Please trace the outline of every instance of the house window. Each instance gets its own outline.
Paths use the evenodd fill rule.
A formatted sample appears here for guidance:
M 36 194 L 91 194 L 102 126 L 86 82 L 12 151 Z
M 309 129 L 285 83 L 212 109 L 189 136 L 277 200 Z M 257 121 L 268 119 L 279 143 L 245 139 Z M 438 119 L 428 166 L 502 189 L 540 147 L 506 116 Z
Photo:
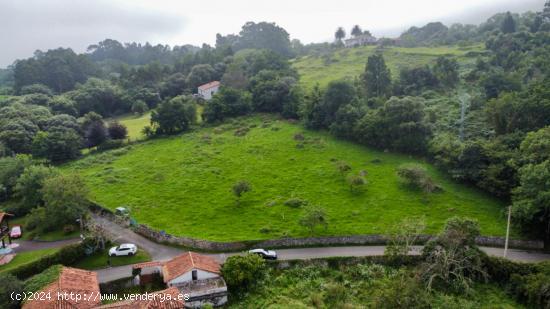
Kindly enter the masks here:
M 198 278 L 197 270 L 192 270 L 192 280 L 197 280 Z

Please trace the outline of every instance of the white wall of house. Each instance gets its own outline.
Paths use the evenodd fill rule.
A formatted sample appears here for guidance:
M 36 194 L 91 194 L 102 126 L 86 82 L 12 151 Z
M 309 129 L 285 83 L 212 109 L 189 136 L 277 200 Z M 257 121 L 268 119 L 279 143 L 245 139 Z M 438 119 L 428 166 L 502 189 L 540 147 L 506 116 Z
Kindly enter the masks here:
M 212 99 L 212 96 L 219 91 L 219 86 L 215 86 L 205 90 L 198 89 L 198 93 L 203 99 L 208 100 Z
M 168 284 L 169 286 L 176 285 L 179 283 L 187 282 L 192 281 L 192 270 L 191 270 L 169 281 Z M 220 275 L 219 274 L 206 271 L 199 269 L 195 269 L 197 272 L 197 280 L 200 280 L 214 278 L 220 277 Z

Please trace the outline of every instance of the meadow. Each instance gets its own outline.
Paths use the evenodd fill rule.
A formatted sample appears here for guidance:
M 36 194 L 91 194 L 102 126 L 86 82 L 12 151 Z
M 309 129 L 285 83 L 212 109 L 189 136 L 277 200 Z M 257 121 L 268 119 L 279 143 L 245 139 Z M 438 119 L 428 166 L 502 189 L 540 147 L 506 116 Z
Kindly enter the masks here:
M 150 124 L 150 117 L 152 113 L 148 112 L 142 115 L 130 114 L 108 119 L 105 121 L 108 122 L 114 120 L 118 121 L 127 127 L 128 133 L 128 138 L 133 141 L 142 139 L 145 137 L 141 130 L 146 126 Z
M 450 216 L 464 216 L 479 220 L 484 235 L 501 236 L 505 234 L 506 222 L 503 215 L 504 203 L 473 188 L 454 182 L 441 171 L 421 160 L 409 156 L 382 152 L 331 137 L 328 133 L 308 131 L 299 125 L 267 115 L 258 115 L 233 120 L 220 126 L 203 128 L 178 136 L 153 139 L 108 152 L 92 154 L 61 167 L 63 171 L 80 173 L 89 185 L 92 200 L 110 209 L 122 206 L 129 208 L 132 217 L 141 223 L 170 234 L 220 241 L 230 241 L 264 239 L 288 236 L 297 237 L 310 236 L 309 230 L 299 224 L 305 208 L 284 205 L 290 199 L 302 199 L 310 205 L 317 205 L 325 209 L 329 223 L 327 229 L 317 228 L 315 235 L 383 234 L 394 228 L 404 217 L 424 217 L 427 224 L 426 233 L 436 234 Z M 433 179 L 443 188 L 443 192 L 427 195 L 404 185 L 396 175 L 397 165 L 413 162 L 424 165 Z M 346 161 L 352 168 L 352 173 L 365 172 L 368 183 L 364 188 L 352 192 L 335 165 L 339 161 Z M 247 180 L 252 188 L 238 203 L 232 192 L 232 185 L 241 180 Z
M 297 70 L 300 75 L 300 82 L 306 89 L 310 89 L 317 83 L 322 87 L 326 86 L 330 81 L 341 79 L 354 79 L 364 72 L 368 57 L 377 51 L 377 46 L 363 46 L 363 47 L 340 49 L 321 55 L 309 55 L 292 60 L 292 66 Z M 485 49 L 480 45 L 465 47 L 448 46 L 432 47 L 417 47 L 413 48 L 395 47 L 387 47 L 382 50 L 386 63 L 391 72 L 392 79 L 398 79 L 400 68 L 410 68 L 433 63 L 438 56 L 446 56 L 457 59 L 461 66 L 462 70 L 475 64 L 476 57 L 470 57 L 466 56 L 471 52 L 475 54 L 482 53 Z

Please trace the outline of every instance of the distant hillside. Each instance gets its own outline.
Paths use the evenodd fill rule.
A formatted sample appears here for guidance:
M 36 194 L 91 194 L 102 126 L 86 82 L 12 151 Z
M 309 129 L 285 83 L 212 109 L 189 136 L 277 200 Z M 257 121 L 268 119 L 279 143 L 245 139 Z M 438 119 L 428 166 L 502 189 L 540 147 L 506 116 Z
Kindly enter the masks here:
M 352 79 L 363 73 L 368 57 L 376 51 L 377 46 L 365 46 L 357 48 L 341 49 L 321 55 L 301 57 L 292 61 L 292 65 L 299 72 L 302 84 L 307 88 L 311 88 L 316 82 L 325 87 L 330 81 L 346 78 L 346 79 Z M 476 56 L 485 50 L 482 44 L 465 47 L 450 46 L 430 47 L 416 47 L 412 48 L 398 47 L 388 47 L 384 48 L 383 53 L 386 63 L 391 71 L 393 79 L 397 78 L 400 68 L 421 66 L 426 64 L 433 63 L 437 57 L 444 55 L 454 57 L 459 61 L 462 71 L 467 68 L 471 67 L 475 64 Z

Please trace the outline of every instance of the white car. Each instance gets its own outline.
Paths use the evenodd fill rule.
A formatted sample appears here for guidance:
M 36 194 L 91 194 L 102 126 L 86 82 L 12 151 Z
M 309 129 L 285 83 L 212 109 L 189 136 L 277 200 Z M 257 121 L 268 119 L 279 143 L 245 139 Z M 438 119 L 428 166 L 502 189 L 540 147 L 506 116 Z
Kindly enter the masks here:
M 276 260 L 277 259 L 277 255 L 275 251 L 271 250 L 259 249 L 255 249 L 247 251 L 252 254 L 256 254 L 260 256 L 264 259 Z
M 114 256 L 131 256 L 136 254 L 137 250 L 137 246 L 134 244 L 122 244 L 118 246 L 110 248 L 109 252 L 109 256 L 113 257 Z

